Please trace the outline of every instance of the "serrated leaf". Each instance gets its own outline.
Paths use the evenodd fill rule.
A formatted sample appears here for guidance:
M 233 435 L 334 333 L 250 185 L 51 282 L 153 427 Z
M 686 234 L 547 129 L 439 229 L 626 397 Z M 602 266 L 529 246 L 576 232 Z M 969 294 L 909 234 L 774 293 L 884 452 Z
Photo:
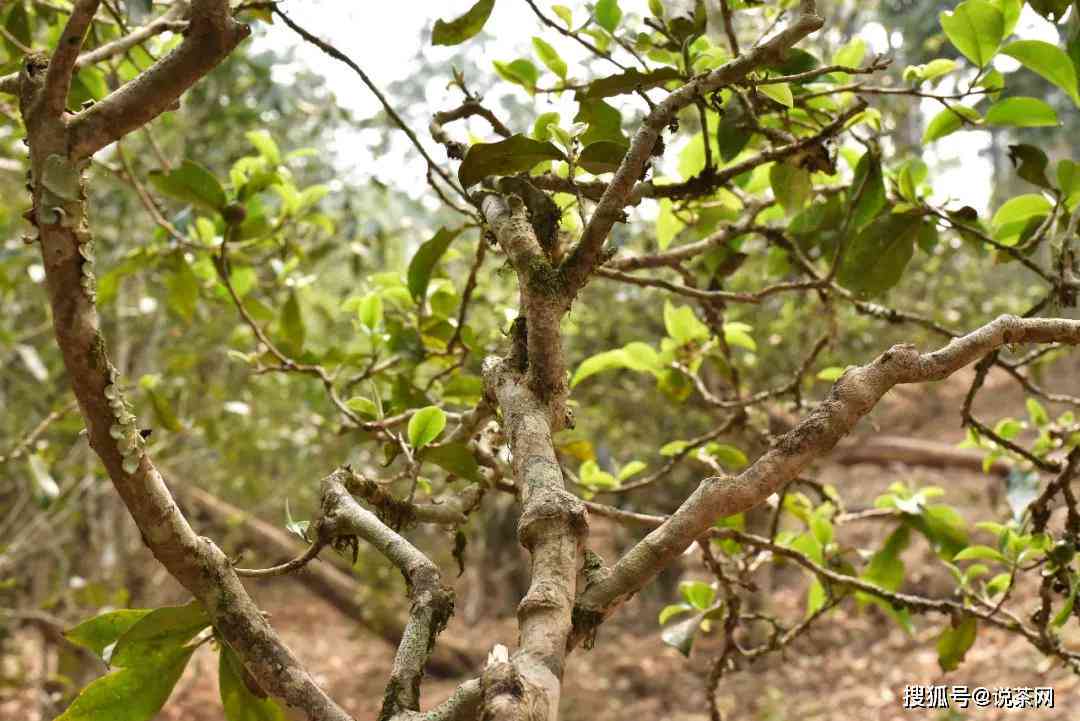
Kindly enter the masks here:
M 152 170 L 147 177 L 157 190 L 172 198 L 220 212 L 227 202 L 225 190 L 215 176 L 204 167 L 190 160 L 184 160 L 180 166 L 170 171 Z
M 450 21 L 440 19 L 436 20 L 432 33 L 432 44 L 447 46 L 459 44 L 473 37 L 479 33 L 488 19 L 495 4 L 495 0 L 478 0 L 466 13 Z
M 411 446 L 415 449 L 420 449 L 432 442 L 443 430 L 446 424 L 446 417 L 442 409 L 436 406 L 428 406 L 415 412 L 408 423 L 408 439 Z
M 527 171 L 539 163 L 548 160 L 565 160 L 565 155 L 551 143 L 538 141 L 520 134 L 495 143 L 480 143 L 472 145 L 467 152 L 459 170 L 459 178 L 463 186 L 470 187 L 490 175 L 502 176 Z

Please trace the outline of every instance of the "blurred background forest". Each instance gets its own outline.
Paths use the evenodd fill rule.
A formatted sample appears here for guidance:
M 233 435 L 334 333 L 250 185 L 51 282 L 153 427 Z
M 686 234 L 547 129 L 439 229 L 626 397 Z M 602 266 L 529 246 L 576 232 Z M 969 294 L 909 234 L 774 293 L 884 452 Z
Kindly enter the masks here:
M 254 22 L 254 37 L 184 98 L 181 108 L 97 156 L 90 171 L 99 267 L 99 307 L 116 363 L 136 385 L 137 415 L 154 428 L 147 442 L 176 485 L 172 489 L 199 530 L 251 565 L 270 565 L 303 547 L 287 526 L 314 516 L 318 477 L 338 462 L 380 470 L 383 449 L 354 428 L 344 432 L 318 378 L 253 372 L 251 333 L 239 321 L 200 241 L 198 214 L 161 196 L 146 176 L 193 158 L 224 179 L 269 165 L 283 182 L 251 191 L 245 245 L 236 255 L 233 278 L 251 313 L 299 353 L 346 368 L 352 392 L 394 407 L 414 407 L 437 386 L 438 397 L 465 412 L 479 399 L 481 358 L 506 344 L 504 332 L 515 314 L 516 288 L 498 256 L 485 261 L 464 334 L 469 351 L 450 385 L 441 366 L 409 343 L 448 343 L 453 326 L 425 328 L 425 338 L 383 345 L 341 306 L 378 303 L 379 319 L 387 328 L 411 322 L 405 272 L 418 246 L 453 219 L 423 184 L 423 165 L 356 76 L 340 70 L 277 23 Z M 0 634 L 0 719 L 51 719 L 100 666 L 61 638 L 59 631 L 108 607 L 149 607 L 186 600 L 182 590 L 153 560 L 84 440 L 52 335 L 37 251 L 26 244 L 23 131 L 13 106 L 0 104 Z M 941 680 L 929 627 L 905 631 L 872 606 L 843 610 L 778 657 L 767 658 L 721 687 L 721 707 L 755 721 L 850 717 L 906 719 L 898 698 L 905 684 Z M 426 130 L 431 110 L 449 107 L 451 65 L 513 126 L 521 128 L 559 103 L 502 81 L 490 63 L 531 56 L 530 39 L 540 27 L 523 2 L 464 49 L 429 50 L 430 22 L 444 9 L 404 10 L 398 31 L 393 6 L 358 10 L 295 1 L 283 4 L 293 18 L 355 54 L 413 128 Z M 385 560 L 361 548 L 358 562 L 328 554 L 299 576 L 247 583 L 291 646 L 347 708 L 375 716 L 401 621 L 401 577 Z M 708 719 L 698 658 L 715 653 L 715 634 L 703 634 L 688 660 L 662 642 L 657 613 L 679 599 L 679 583 L 698 571 L 689 564 L 671 570 L 603 628 L 595 650 L 570 657 L 563 706 L 565 719 Z M 511 497 L 491 497 L 457 540 L 452 531 L 419 528 L 412 537 L 446 569 L 456 569 L 457 610 L 432 669 L 432 701 L 477 668 L 493 641 L 513 637 L 514 605 L 528 582 Z M 906 97 L 874 98 L 892 158 L 920 158 L 929 166 L 933 198 L 959 198 L 982 214 L 1023 186 L 1007 156 L 1011 142 L 1037 144 L 1053 159 L 1069 155 L 1080 124 L 1068 101 L 1034 85 L 1029 93 L 1061 108 L 1064 129 L 991 129 L 962 133 L 945 147 L 922 148 L 921 135 L 935 108 Z M 574 387 L 578 428 L 559 437 L 570 468 L 588 460 L 615 471 L 636 459 L 657 468 L 656 439 L 692 438 L 711 428 L 711 411 L 682 388 L 666 388 L 624 371 Z M 904 282 L 888 294 L 888 303 L 960 331 L 1029 307 L 1040 291 L 1020 264 L 981 262 L 957 240 L 917 254 Z M 842 449 L 815 468 L 815 479 L 843 490 L 850 510 L 868 507 L 895 482 L 945 488 L 946 500 L 969 518 L 1009 519 L 1009 488 L 1002 473 L 981 471 L 982 450 L 966 450 L 973 462 L 947 467 L 857 462 Z M 855 36 L 902 68 L 954 53 L 936 24 L 941 4 L 922 0 L 822 3 L 829 25 L 805 46 L 826 59 Z M 565 326 L 571 363 L 664 332 L 662 304 L 652 290 L 595 282 L 588 286 Z M 741 353 L 741 370 L 756 387 L 770 387 L 797 367 L 820 335 L 796 296 L 735 310 L 757 341 Z M 958 446 L 964 439 L 959 410 L 970 374 L 949 382 L 895 391 L 868 421 L 894 435 Z M 950 682 L 989 686 L 1055 685 L 1062 704 L 1038 718 L 1067 718 L 1077 682 L 1022 643 L 990 634 Z M 842 332 L 818 360 L 820 370 L 864 362 L 893 343 L 940 344 L 932 330 L 844 310 Z M 0 74 L 16 67 L 24 46 L 49 44 L 37 22 L 51 11 L 47 1 L 9 0 L 0 10 Z M 482 240 L 473 228 L 452 245 L 428 292 L 433 311 L 456 308 Z M 198 655 L 160 718 L 201 721 L 221 718 L 212 676 Z M 690 463 L 637 493 L 606 496 L 606 503 L 668 513 L 708 469 Z M 800 570 L 779 567 L 756 593 L 761 606 L 797 617 L 805 600 Z M 904 555 L 909 586 L 931 595 L 949 585 L 928 544 L 914 542 Z M 989 422 L 1025 415 L 1024 396 L 993 373 L 976 411 Z M 106 72 L 80 77 L 86 98 L 163 52 L 167 36 L 136 49 Z M 657 212 L 642 206 L 616 236 L 624 247 L 651 247 Z M 1040 368 L 1062 391 L 1080 391 L 1080 364 L 1049 354 Z M 592 536 L 610 556 L 629 545 L 636 533 L 596 519 Z M 1045 38 L 1059 29 L 1025 7 L 1020 35 Z M 789 423 L 802 412 L 786 401 L 759 413 L 765 426 Z M 863 523 L 844 542 L 872 549 L 883 534 Z M 832 377 L 825 372 L 799 389 L 808 403 L 827 392 Z M 751 458 L 761 452 L 757 435 L 728 440 Z M 563 56 L 588 68 L 593 62 L 567 43 Z M 632 128 L 642 110 L 626 109 L 622 124 Z M 624 12 L 646 14 L 645 3 L 624 2 Z M 669 152 L 672 175 L 684 153 Z M 1005 718 L 983 709 L 970 718 Z

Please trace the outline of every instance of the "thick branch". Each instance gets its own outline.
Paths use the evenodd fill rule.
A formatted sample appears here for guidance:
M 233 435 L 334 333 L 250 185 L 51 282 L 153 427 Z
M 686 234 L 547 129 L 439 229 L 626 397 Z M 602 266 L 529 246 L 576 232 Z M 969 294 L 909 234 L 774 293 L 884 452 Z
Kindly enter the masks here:
M 514 476 L 521 490 L 522 512 L 518 527 L 519 538 L 531 555 L 531 584 L 518 609 L 520 648 L 509 663 L 496 664 L 485 671 L 485 719 L 552 719 L 557 714 L 576 583 L 578 556 L 588 528 L 583 504 L 565 490 L 562 473 L 553 447 L 549 409 L 523 382 L 520 374 L 509 362 L 489 357 L 484 364 L 485 388 L 498 401 L 512 454 Z
M 528 384 L 551 409 L 556 431 L 565 422 L 566 372 L 560 329 L 561 318 L 569 307 L 569 295 L 565 290 L 563 278 L 543 250 L 521 199 L 514 195 L 508 196 L 509 202 L 500 195 L 489 193 L 481 200 L 481 208 L 500 245 L 507 254 L 518 276 L 522 303 L 521 314 L 526 319 Z
M 74 73 L 83 68 L 122 54 L 152 37 L 167 31 L 179 31 L 187 27 L 183 19 L 189 10 L 190 4 L 187 0 L 175 0 L 169 9 L 156 19 L 134 30 L 130 34 L 101 45 L 94 49 L 79 55 L 74 65 Z M 18 91 L 18 72 L 0 76 L 0 92 L 15 95 Z
M 139 128 L 174 106 L 184 92 L 219 64 L 250 32 L 248 26 L 234 21 L 226 0 L 192 0 L 190 21 L 184 41 L 164 58 L 96 104 L 74 116 L 70 123 L 72 155 L 77 158 L 87 158 L 100 149 Z
M 87 31 L 101 0 L 78 0 L 75 5 L 50 61 L 47 73 L 42 101 L 44 111 L 54 117 L 58 117 L 64 112 L 74 70 Z
M 319 522 L 320 539 L 327 540 L 343 536 L 356 536 L 366 540 L 396 566 L 406 579 L 411 603 L 410 615 L 397 650 L 388 684 L 380 719 L 389 719 L 401 711 L 419 711 L 419 690 L 424 668 L 433 649 L 437 637 L 453 614 L 454 598 L 452 590 L 442 584 L 438 567 L 420 551 L 353 499 L 345 487 L 353 477 L 349 469 L 339 469 L 322 482 L 322 516 Z
M 794 478 L 814 460 L 827 454 L 894 385 L 940 380 L 1007 343 L 1080 343 L 1080 321 L 1002 316 L 978 330 L 954 340 L 940 350 L 921 355 L 912 345 L 897 345 L 867 365 L 849 370 L 834 386 L 827 398 L 807 417 L 739 476 L 707 478 L 668 520 L 631 549 L 612 568 L 609 576 L 586 589 L 578 600 L 578 607 L 595 619 L 604 616 L 627 597 L 637 591 L 707 530 L 716 519 L 754 507 Z

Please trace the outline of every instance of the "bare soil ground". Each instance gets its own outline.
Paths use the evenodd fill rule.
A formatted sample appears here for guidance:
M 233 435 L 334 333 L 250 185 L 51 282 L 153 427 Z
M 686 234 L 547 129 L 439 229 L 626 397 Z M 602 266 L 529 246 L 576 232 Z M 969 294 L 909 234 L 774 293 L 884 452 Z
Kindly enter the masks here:
M 846 602 L 781 654 L 772 655 L 725 677 L 718 697 L 725 719 L 741 721 L 849 720 L 892 721 L 915 719 L 992 721 L 1024 718 L 1061 721 L 1080 719 L 1080 678 L 1047 661 L 1021 638 L 984 628 L 960 669 L 944 676 L 938 666 L 935 641 L 945 619 L 916 617 L 916 633 L 911 637 L 874 608 L 861 611 Z M 561 717 L 567 721 L 665 720 L 709 721 L 703 677 L 719 646 L 716 637 L 704 637 L 689 660 L 662 644 L 656 622 L 657 600 L 632 600 L 602 630 L 594 651 L 575 651 L 568 660 Z M 323 601 L 286 582 L 258 585 L 253 591 L 287 641 L 335 698 L 358 719 L 376 718 L 393 653 L 393 648 L 363 631 Z M 958 508 L 967 519 L 1004 519 L 1009 514 L 996 480 L 976 473 L 862 465 L 847 468 L 824 463 L 814 470 L 815 478 L 838 486 L 852 507 L 866 506 L 894 480 L 946 488 L 944 501 Z M 960 441 L 958 403 L 969 375 L 928 389 L 900 389 L 868 420 L 861 432 L 885 431 L 948 442 Z M 1054 710 L 1008 710 L 985 708 L 951 712 L 903 709 L 902 696 L 906 684 L 960 684 L 975 688 L 1053 686 L 1056 701 Z M 222 721 L 216 688 L 216 656 L 206 649 L 199 651 L 160 717 L 160 721 Z M 932 596 L 948 592 L 944 569 L 926 544 L 917 540 L 904 557 L 909 571 L 905 587 Z M 499 642 L 512 646 L 517 637 L 512 616 L 467 624 L 459 617 L 452 621 L 446 634 L 473 641 L 484 650 Z M 767 598 L 773 611 L 791 623 L 802 617 L 806 582 L 801 572 L 783 568 Z M 1006 413 L 1022 415 L 1023 398 L 1011 385 L 994 382 L 977 408 L 991 423 Z M 0 720 L 39 721 L 33 689 L 0 690 Z M 884 533 L 882 524 L 866 523 L 843 529 L 842 542 L 875 549 Z M 425 707 L 449 696 L 458 680 L 429 679 L 423 687 Z M 1037 601 L 1030 588 L 1017 593 L 1021 618 L 1026 618 Z M 1080 630 L 1074 620 L 1067 625 L 1067 646 L 1080 651 Z M 26 655 L 36 648 L 27 634 Z M 602 534 L 602 520 L 593 523 Z

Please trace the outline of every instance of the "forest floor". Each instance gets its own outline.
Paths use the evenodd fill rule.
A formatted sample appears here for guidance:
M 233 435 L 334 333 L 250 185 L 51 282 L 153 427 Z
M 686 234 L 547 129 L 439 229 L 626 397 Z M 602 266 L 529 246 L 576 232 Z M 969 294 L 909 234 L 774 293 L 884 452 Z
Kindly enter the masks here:
M 914 635 L 909 635 L 874 608 L 860 610 L 849 601 L 823 619 L 782 654 L 767 656 L 724 677 L 717 699 L 726 719 L 731 721 L 894 720 L 924 719 L 938 721 L 1021 719 L 1066 721 L 1080 718 L 1080 678 L 1047 661 L 1022 638 L 983 628 L 959 670 L 942 675 L 934 646 L 945 619 L 916 617 Z M 710 721 L 703 679 L 720 646 L 715 633 L 700 640 L 689 660 L 662 643 L 655 613 L 665 600 L 633 599 L 603 627 L 594 650 L 573 652 L 567 663 L 561 718 L 567 721 L 665 720 Z M 358 719 L 376 719 L 394 650 L 317 597 L 289 584 L 262 584 L 252 590 L 284 638 L 336 700 Z M 839 488 L 851 507 L 866 507 L 895 480 L 945 488 L 943 501 L 958 508 L 967 519 L 1004 519 L 1009 514 L 999 479 L 965 471 L 866 465 L 845 467 L 823 462 L 814 469 L 814 477 Z M 954 443 L 962 440 L 958 408 L 970 374 L 930 388 L 899 388 L 860 429 Z M 965 685 L 969 687 L 1054 687 L 1055 708 L 1035 710 L 984 708 L 944 711 L 904 709 L 902 698 L 907 684 Z M 199 650 L 160 717 L 161 721 L 224 721 L 216 688 L 216 655 L 207 648 Z M 903 555 L 908 569 L 904 587 L 929 595 L 943 596 L 949 585 L 945 570 L 924 541 L 918 540 Z M 445 633 L 485 651 L 496 643 L 514 644 L 516 633 L 513 617 L 476 621 L 455 617 Z M 790 625 L 803 617 L 806 579 L 801 572 L 783 568 L 767 592 L 770 609 Z M 991 425 L 1004 414 L 1023 415 L 1023 398 L 1011 384 L 992 383 L 975 409 Z M 0 720 L 37 721 L 31 690 L 0 694 Z M 843 542 L 866 548 L 879 546 L 884 524 L 864 523 L 842 530 Z M 425 707 L 448 697 L 460 679 L 431 678 L 423 686 Z M 1026 619 L 1038 600 L 1029 588 L 1013 597 Z M 1066 626 L 1066 646 L 1080 651 L 1080 630 L 1074 620 Z

